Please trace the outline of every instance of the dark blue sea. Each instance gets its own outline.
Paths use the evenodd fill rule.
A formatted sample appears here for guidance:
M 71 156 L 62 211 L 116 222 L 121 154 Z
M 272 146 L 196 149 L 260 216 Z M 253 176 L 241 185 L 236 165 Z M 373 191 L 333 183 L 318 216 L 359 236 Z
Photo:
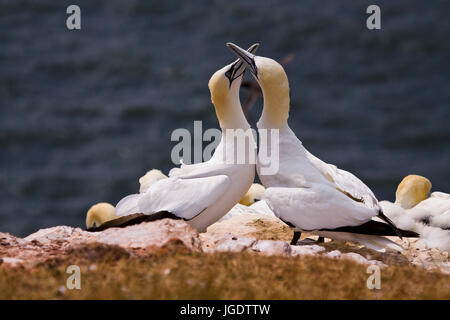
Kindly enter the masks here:
M 244 47 L 260 41 L 259 54 L 280 60 L 291 54 L 294 58 L 285 67 L 291 83 L 291 100 L 290 125 L 311 152 L 325 161 L 356 174 L 371 188 L 379 199 L 393 200 L 396 186 L 405 175 L 412 173 L 424 175 L 432 181 L 434 191 L 450 191 L 450 1 L 399 0 L 370 2 L 349 0 L 233 1 L 226 0 L 192 1 L 112 1 L 0 0 L 0 231 L 23 236 L 44 227 L 59 225 L 84 226 L 86 210 L 95 202 L 106 201 L 115 204 L 124 196 L 139 190 L 138 178 L 151 168 L 160 168 L 166 173 L 171 168 L 170 153 L 176 142 L 169 141 L 172 131 L 177 128 L 193 129 L 193 120 L 202 120 L 204 129 L 219 127 L 206 84 L 214 71 L 235 59 L 224 44 L 231 41 Z M 66 29 L 66 7 L 76 3 L 81 9 L 81 30 Z M 371 3 L 381 7 L 381 30 L 368 30 L 366 8 Z M 254 125 L 261 111 L 262 100 L 257 100 L 248 119 Z M 242 100 L 249 93 L 242 89 Z

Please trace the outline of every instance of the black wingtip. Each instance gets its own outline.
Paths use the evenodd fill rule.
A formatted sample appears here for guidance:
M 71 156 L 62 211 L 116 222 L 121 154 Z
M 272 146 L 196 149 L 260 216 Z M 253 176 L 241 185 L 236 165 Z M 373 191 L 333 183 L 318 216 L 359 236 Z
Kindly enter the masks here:
M 141 213 L 136 213 L 138 214 L 133 214 L 121 217 L 111 220 L 107 221 L 99 226 L 85 229 L 90 232 L 97 232 L 105 230 L 109 228 L 113 228 L 115 227 L 122 228 L 130 225 L 137 224 L 141 223 L 142 221 L 145 217 L 145 215 Z
M 416 238 L 420 235 L 412 231 L 408 231 L 396 228 L 395 229 L 390 225 L 386 223 L 373 220 L 371 220 L 359 226 L 349 226 L 341 227 L 333 229 L 322 229 L 318 231 L 344 232 L 361 234 L 381 236 L 399 236 L 400 238 L 405 237 L 411 237 Z
M 402 239 L 403 236 L 401 231 L 395 225 L 392 220 L 385 215 L 381 209 L 380 208 L 378 215 L 378 217 L 387 223 L 393 230 L 400 239 Z
M 97 227 L 87 228 L 86 231 L 93 232 L 97 232 L 105 230 L 111 228 L 122 228 L 133 225 L 138 224 L 145 222 L 158 220 L 166 218 L 175 219 L 181 219 L 172 213 L 165 211 L 161 211 L 152 214 L 148 214 L 138 213 L 120 217 L 119 218 L 108 221 Z

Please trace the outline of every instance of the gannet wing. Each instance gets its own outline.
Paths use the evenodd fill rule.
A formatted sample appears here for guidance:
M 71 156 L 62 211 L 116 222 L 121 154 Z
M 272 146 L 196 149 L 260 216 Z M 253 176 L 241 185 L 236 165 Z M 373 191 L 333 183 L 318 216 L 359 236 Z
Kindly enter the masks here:
M 356 202 L 361 202 L 369 208 L 379 209 L 378 202 L 372 191 L 358 178 L 349 172 L 338 168 L 334 165 L 330 164 L 324 162 L 307 151 L 306 152 L 307 158 L 322 175 L 330 182 L 335 185 L 336 189 L 344 194 Z
M 265 200 L 274 214 L 286 223 L 294 226 L 300 228 L 305 231 L 311 230 L 330 229 L 347 226 L 358 226 L 370 220 L 377 215 L 377 211 L 369 208 L 361 202 L 354 201 L 344 194 L 331 186 L 323 184 L 314 183 L 310 188 L 299 188 L 271 187 L 265 190 Z
M 121 216 L 137 213 L 152 214 L 157 212 L 166 211 L 171 213 L 180 218 L 187 220 L 192 219 L 217 201 L 227 190 L 231 184 L 229 177 L 226 175 L 217 175 L 207 176 L 204 174 L 199 176 L 181 176 L 160 180 L 151 186 L 145 194 L 131 195 L 121 200 L 116 207 L 116 215 Z
M 171 169 L 168 176 L 170 177 L 174 177 L 183 175 L 188 174 L 193 172 L 202 166 L 205 163 L 188 164 L 184 164 L 182 161 L 181 164 L 179 168 L 175 168 L 177 167 Z

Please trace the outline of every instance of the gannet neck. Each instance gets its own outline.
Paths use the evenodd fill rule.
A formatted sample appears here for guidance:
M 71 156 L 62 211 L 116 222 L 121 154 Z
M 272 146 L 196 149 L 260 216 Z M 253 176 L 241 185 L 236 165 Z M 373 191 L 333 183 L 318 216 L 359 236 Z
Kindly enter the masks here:
M 289 90 L 290 90 L 287 76 L 282 66 L 274 60 L 258 56 L 254 58 L 258 68 L 258 74 L 257 78 L 263 93 L 264 101 L 264 105 L 262 114 L 258 122 L 258 126 L 276 128 L 281 128 L 286 124 L 289 116 L 290 100 Z
M 233 81 L 230 87 L 227 79 L 223 75 L 223 68 L 213 75 L 209 82 L 209 86 L 211 94 L 211 99 L 214 106 L 219 123 L 222 130 L 227 129 L 246 129 L 250 128 L 242 109 L 239 97 L 239 90 L 242 78 Z
M 246 119 L 239 101 L 231 101 L 226 104 L 218 106 L 216 106 L 216 112 L 220 127 L 221 127 L 222 131 L 228 129 L 249 129 L 250 127 Z
M 430 181 L 426 178 L 422 176 L 416 175 L 407 175 L 401 182 L 398 187 L 396 191 L 396 199 L 395 203 L 401 206 L 402 208 L 407 209 L 413 208 L 415 206 L 419 203 L 427 198 L 432 186 Z

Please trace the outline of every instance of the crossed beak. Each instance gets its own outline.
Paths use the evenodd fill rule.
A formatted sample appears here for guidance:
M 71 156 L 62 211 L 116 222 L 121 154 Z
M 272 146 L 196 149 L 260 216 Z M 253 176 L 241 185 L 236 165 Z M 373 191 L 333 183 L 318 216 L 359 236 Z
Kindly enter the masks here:
M 230 80 L 230 87 L 232 81 L 240 77 L 245 71 L 246 65 L 245 61 L 243 61 L 239 56 L 239 59 L 234 62 L 228 73 L 231 73 L 228 76 Z M 247 51 L 242 49 L 238 47 L 238 48 L 242 50 L 246 53 L 253 55 L 259 47 L 259 43 L 256 43 L 247 49 Z
M 256 44 L 249 48 L 249 50 L 247 51 L 234 44 L 230 42 L 229 42 L 225 45 L 236 55 L 237 55 L 240 60 L 244 63 L 246 67 L 248 67 L 252 74 L 257 78 L 257 69 L 254 58 L 256 57 L 253 53 L 257 50 L 256 49 L 252 52 L 250 49 L 254 46 L 260 44 Z

